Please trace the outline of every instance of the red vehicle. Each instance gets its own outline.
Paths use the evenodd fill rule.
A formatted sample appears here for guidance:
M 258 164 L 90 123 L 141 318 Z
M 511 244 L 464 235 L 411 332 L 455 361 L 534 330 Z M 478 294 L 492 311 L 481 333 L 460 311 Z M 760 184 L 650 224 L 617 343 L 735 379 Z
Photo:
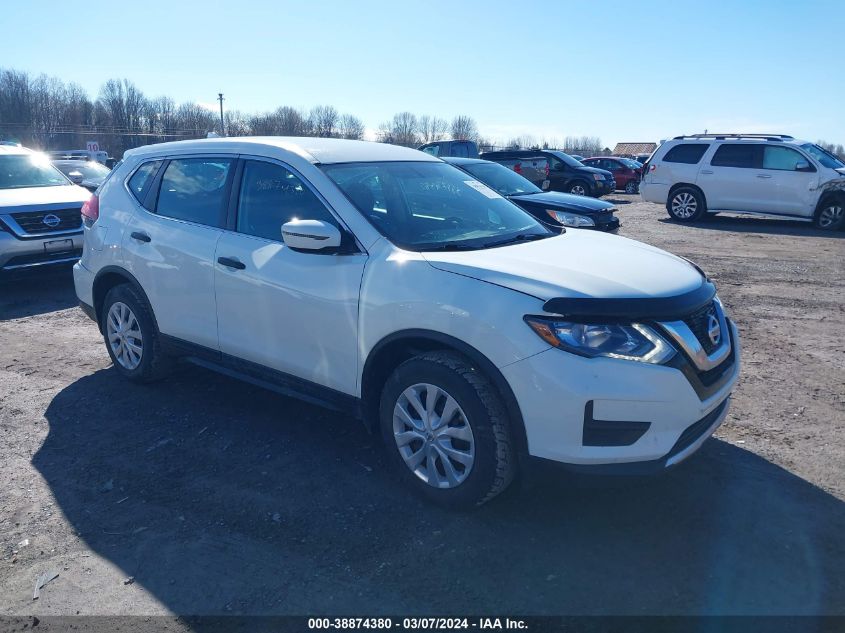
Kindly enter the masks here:
M 613 175 L 618 189 L 622 189 L 627 193 L 633 194 L 638 192 L 639 186 L 642 176 L 642 165 L 635 160 L 619 157 L 607 156 L 605 157 L 598 157 L 586 158 L 581 162 L 585 165 L 610 171 Z

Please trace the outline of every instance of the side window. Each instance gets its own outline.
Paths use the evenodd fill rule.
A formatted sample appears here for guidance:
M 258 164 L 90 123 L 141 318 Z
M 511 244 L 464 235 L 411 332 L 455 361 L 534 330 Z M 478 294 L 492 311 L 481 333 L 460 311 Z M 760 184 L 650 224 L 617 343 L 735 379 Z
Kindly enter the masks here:
M 434 145 L 423 148 L 422 151 L 435 157 L 439 156 L 440 150 L 440 145 Z
M 292 172 L 279 165 L 261 161 L 247 161 L 244 166 L 240 190 L 236 230 L 241 233 L 281 242 L 281 225 L 295 219 L 305 219 L 318 220 L 340 227 L 337 221 L 312 191 Z
M 783 170 L 790 171 L 796 171 L 798 164 L 809 164 L 808 160 L 798 152 L 790 148 L 782 146 L 774 146 L 766 145 L 763 150 L 763 169 Z
M 451 155 L 455 157 L 460 157 L 465 158 L 469 157 L 467 146 L 465 143 L 453 143 L 452 146 Z
M 677 145 L 669 150 L 662 160 L 666 162 L 689 164 L 697 164 L 709 147 L 709 144 L 703 143 L 686 143 Z
M 718 148 L 710 162 L 711 166 L 719 166 L 741 168 L 754 168 L 759 165 L 758 156 L 760 153 L 761 146 L 749 143 L 725 143 Z
M 161 180 L 156 209 L 156 213 L 163 216 L 210 226 L 221 226 L 225 210 L 228 175 L 232 165 L 232 160 L 220 158 L 189 158 L 171 160 L 166 169 Z
M 144 163 L 132 174 L 127 183 L 128 187 L 138 202 L 142 204 L 148 188 L 163 161 L 158 161 L 152 161 Z M 111 173 L 114 173 L 117 169 L 118 165 L 116 165 Z

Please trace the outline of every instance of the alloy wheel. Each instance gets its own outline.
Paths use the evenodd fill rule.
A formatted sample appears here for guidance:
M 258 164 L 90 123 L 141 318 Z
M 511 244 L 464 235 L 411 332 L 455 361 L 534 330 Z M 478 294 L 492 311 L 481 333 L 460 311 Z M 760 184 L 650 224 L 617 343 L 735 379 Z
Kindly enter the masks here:
M 137 368 L 141 361 L 143 350 L 143 341 L 139 322 L 129 306 L 122 302 L 115 302 L 109 309 L 106 321 L 107 336 L 110 347 L 115 359 L 124 368 L 131 371 Z
M 436 488 L 453 488 L 459 485 L 470 475 L 475 459 L 475 438 L 464 411 L 453 397 L 440 387 L 426 383 L 418 383 L 405 389 L 398 398 L 393 410 L 393 430 L 395 442 L 401 456 L 408 468 L 425 483 Z
M 575 184 L 570 190 L 570 193 L 574 195 L 578 195 L 582 196 L 586 195 L 586 191 L 584 186 L 579 184 Z
M 681 219 L 688 219 L 692 217 L 697 210 L 697 202 L 694 196 L 691 193 L 683 192 L 676 195 L 672 201 L 672 214 Z
M 834 204 L 826 207 L 820 212 L 818 223 L 819 227 L 824 228 L 830 228 L 838 225 L 842 223 L 845 216 L 845 209 L 843 206 Z

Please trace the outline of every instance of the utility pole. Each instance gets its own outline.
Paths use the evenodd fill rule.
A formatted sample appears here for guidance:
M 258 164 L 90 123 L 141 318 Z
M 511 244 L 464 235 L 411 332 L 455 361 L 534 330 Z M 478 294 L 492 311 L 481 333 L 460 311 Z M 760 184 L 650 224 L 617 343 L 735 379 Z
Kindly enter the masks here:
M 218 100 L 220 104 L 220 118 L 221 132 L 221 136 L 225 136 L 224 119 L 223 108 L 223 104 L 224 98 L 223 93 L 218 93 Z

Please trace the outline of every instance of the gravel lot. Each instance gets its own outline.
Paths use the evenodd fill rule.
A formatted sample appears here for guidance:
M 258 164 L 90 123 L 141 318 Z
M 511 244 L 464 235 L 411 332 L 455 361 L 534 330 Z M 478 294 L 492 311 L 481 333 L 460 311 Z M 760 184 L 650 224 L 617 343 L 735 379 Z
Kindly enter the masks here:
M 669 474 L 647 480 L 599 482 L 561 475 L 524 485 L 472 514 L 446 513 L 407 495 L 391 475 L 377 441 L 352 420 L 196 368 L 186 367 L 164 383 L 142 387 L 125 383 L 113 371 L 96 327 L 76 307 L 70 274 L 30 276 L 0 286 L 0 614 L 270 614 L 340 613 L 361 615 L 426 613 L 591 614 L 845 614 L 845 233 L 823 234 L 803 224 L 747 218 L 718 218 L 693 227 L 669 223 L 662 208 L 618 194 L 622 233 L 694 259 L 712 276 L 743 337 L 744 368 L 728 421 L 696 457 Z M 32 602 L 34 579 L 48 570 L 60 573 Z

